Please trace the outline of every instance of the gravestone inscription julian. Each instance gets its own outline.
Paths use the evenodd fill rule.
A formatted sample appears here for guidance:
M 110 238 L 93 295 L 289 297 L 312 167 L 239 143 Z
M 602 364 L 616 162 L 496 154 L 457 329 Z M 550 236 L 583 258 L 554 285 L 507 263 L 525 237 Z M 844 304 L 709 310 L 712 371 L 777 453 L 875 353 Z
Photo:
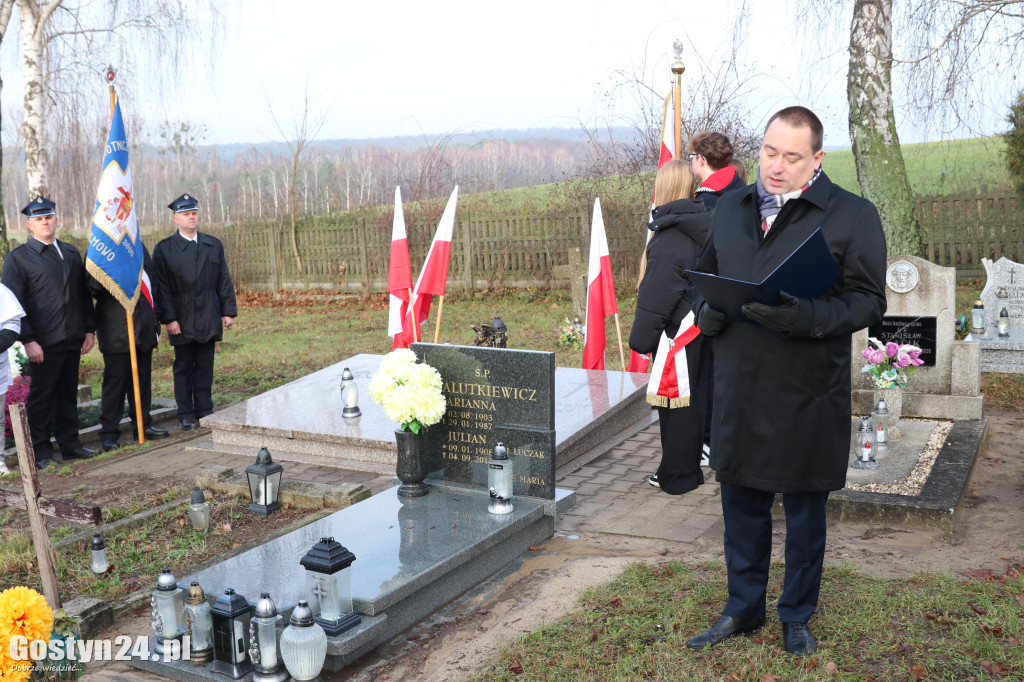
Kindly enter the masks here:
M 555 494 L 554 477 L 555 466 L 554 391 L 555 362 L 553 352 L 417 343 L 410 346 L 421 360 L 437 369 L 441 375 L 447 407 L 443 422 L 427 429 L 427 453 L 429 478 L 465 484 L 487 486 L 487 463 L 497 442 L 504 442 L 513 461 L 514 494 L 553 499 Z

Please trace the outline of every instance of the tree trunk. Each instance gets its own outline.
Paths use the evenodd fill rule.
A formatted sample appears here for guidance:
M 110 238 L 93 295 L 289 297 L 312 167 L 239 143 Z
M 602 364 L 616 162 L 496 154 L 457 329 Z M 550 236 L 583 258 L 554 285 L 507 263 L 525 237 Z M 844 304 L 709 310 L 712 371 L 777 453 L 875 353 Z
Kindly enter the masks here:
M 892 47 L 892 0 L 855 0 L 850 43 L 850 60 L 848 78 L 849 123 L 856 169 L 863 196 L 874 203 L 879 212 L 885 232 L 889 255 L 922 255 L 921 233 L 916 211 L 916 200 L 910 187 L 896 130 L 891 87 Z
M 44 108 L 44 91 L 42 54 L 43 48 L 43 28 L 38 11 L 31 0 L 17 0 L 20 20 L 24 75 L 25 81 L 23 135 L 29 199 L 48 195 L 46 151 L 43 138 Z
M 6 211 L 4 208 L 3 186 L 0 182 L 0 264 L 5 259 L 10 249 L 9 242 L 10 236 L 6 216 Z M 3 177 L 3 163 L 2 154 L 0 154 L 0 177 Z M 2 91 L 2 80 L 0 80 L 0 91 Z M 0 112 L 0 123 L 2 123 L 2 112 Z M 0 129 L 2 129 L 2 124 L 0 124 Z

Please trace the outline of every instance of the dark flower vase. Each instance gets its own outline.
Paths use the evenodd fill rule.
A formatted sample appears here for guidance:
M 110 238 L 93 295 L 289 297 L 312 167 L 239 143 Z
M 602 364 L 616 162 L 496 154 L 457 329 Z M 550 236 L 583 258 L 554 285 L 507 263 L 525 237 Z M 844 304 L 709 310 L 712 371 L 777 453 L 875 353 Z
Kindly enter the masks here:
M 427 467 L 425 449 L 425 435 L 423 431 L 418 435 L 408 430 L 396 430 L 397 456 L 396 474 L 401 482 L 398 491 L 398 495 L 404 497 L 417 497 L 427 495 L 430 490 L 423 482 L 427 474 Z

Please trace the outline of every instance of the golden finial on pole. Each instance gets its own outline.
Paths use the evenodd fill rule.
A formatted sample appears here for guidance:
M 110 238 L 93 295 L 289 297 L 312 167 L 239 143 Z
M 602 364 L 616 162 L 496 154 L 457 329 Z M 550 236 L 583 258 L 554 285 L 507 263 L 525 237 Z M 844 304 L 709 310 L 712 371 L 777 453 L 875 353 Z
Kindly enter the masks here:
M 674 60 L 670 68 L 675 76 L 675 81 L 673 91 L 674 106 L 673 119 L 675 146 L 675 154 L 676 158 L 682 158 L 681 139 L 681 77 L 685 70 L 685 66 L 680 58 L 684 47 L 683 42 L 677 39 L 673 44 Z

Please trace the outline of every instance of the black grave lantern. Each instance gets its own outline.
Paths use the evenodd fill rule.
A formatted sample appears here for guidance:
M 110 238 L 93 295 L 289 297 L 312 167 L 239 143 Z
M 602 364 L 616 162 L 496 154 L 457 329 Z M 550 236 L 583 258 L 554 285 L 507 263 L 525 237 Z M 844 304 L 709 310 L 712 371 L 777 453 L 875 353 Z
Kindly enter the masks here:
M 279 497 L 283 466 L 278 463 L 273 462 L 269 451 L 265 446 L 260 449 L 255 463 L 245 468 L 251 497 L 250 511 L 259 515 L 266 516 L 280 509 Z
M 209 667 L 212 672 L 224 674 L 234 679 L 239 679 L 255 669 L 255 665 L 248 658 L 250 623 L 252 608 L 244 596 L 235 593 L 233 589 L 227 588 L 211 608 L 211 615 L 213 623 L 213 661 Z
M 351 592 L 351 565 L 356 558 L 354 554 L 332 538 L 321 538 L 300 561 L 306 572 L 306 594 L 315 622 L 320 625 L 329 636 L 336 636 L 360 623 L 360 617 L 354 613 Z
M 495 316 L 492 320 L 490 327 L 491 329 L 491 343 L 492 347 L 501 348 L 507 348 L 507 343 L 508 329 L 506 324 L 500 316 Z

